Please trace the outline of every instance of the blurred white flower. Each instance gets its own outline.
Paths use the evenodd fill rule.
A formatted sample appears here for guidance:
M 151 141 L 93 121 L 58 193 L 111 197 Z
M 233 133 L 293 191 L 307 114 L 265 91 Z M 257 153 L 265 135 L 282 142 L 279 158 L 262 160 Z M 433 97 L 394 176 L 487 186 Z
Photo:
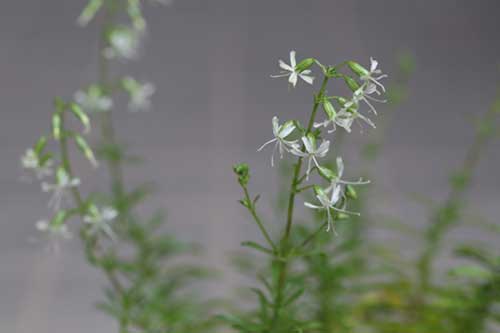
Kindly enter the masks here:
M 28 170 L 32 170 L 36 176 L 39 180 L 44 178 L 53 174 L 52 166 L 54 162 L 50 159 L 44 160 L 46 161 L 41 161 L 38 155 L 32 148 L 26 150 L 25 154 L 21 158 L 21 163 L 23 168 Z
M 59 250 L 61 240 L 62 241 L 66 241 L 72 239 L 73 236 L 66 224 L 62 223 L 58 224 L 54 224 L 46 220 L 38 220 L 35 225 L 36 229 L 41 232 L 47 237 L 49 244 L 49 249 L 55 252 Z
M 274 138 L 268 141 L 261 146 L 257 151 L 261 151 L 265 146 L 274 142 L 275 143 L 271 157 L 271 166 L 274 166 L 274 155 L 277 149 L 279 148 L 280 158 L 283 158 L 284 152 L 287 151 L 297 145 L 297 140 L 290 141 L 285 139 L 295 130 L 296 127 L 293 121 L 286 121 L 283 125 L 279 125 L 279 121 L 278 117 L 274 116 L 272 120 L 273 132 Z
M 128 92 L 129 96 L 129 100 L 128 107 L 130 111 L 135 112 L 144 111 L 148 111 L 151 107 L 151 98 L 155 92 L 155 87 L 152 83 L 146 82 L 142 83 L 130 77 L 127 77 L 122 80 L 123 88 Z
M 110 224 L 118 215 L 117 211 L 111 207 L 104 207 L 100 209 L 92 205 L 88 213 L 84 216 L 83 221 L 90 226 L 89 231 L 90 234 L 94 235 L 100 232 L 102 232 L 109 238 L 114 241 L 116 240 L 116 236 Z
M 109 33 L 108 40 L 109 45 L 104 51 L 104 55 L 109 59 L 113 59 L 130 60 L 138 58 L 142 35 L 139 31 L 127 28 L 121 27 L 115 29 Z
M 81 90 L 77 91 L 74 95 L 74 99 L 77 104 L 87 113 L 108 111 L 113 107 L 113 102 L 111 98 L 103 94 L 102 90 L 96 85 L 92 85 L 85 91 Z
M 41 186 L 43 192 L 52 192 L 52 195 L 48 205 L 55 211 L 60 210 L 62 202 L 68 194 L 68 192 L 71 188 L 76 187 L 80 185 L 80 180 L 77 178 L 70 178 L 68 174 L 64 169 L 60 168 L 56 174 L 56 180 L 55 184 L 51 184 L 46 182 L 42 182 Z
M 310 76 L 311 70 L 307 69 L 300 71 L 297 69 L 296 56 L 296 52 L 292 50 L 290 53 L 290 65 L 286 64 L 283 60 L 279 59 L 279 67 L 282 69 L 278 75 L 270 75 L 274 78 L 285 77 L 289 77 L 288 82 L 295 88 L 299 77 L 307 83 L 312 85 L 315 77 Z
M 317 144 L 316 139 L 311 133 L 301 139 L 304 145 L 305 151 L 300 150 L 298 145 L 292 147 L 291 153 L 299 157 L 308 158 L 308 166 L 306 172 L 306 179 L 308 179 L 313 163 L 316 167 L 321 168 L 316 158 L 321 158 L 325 157 L 329 149 L 330 141 L 324 139 L 318 148 Z

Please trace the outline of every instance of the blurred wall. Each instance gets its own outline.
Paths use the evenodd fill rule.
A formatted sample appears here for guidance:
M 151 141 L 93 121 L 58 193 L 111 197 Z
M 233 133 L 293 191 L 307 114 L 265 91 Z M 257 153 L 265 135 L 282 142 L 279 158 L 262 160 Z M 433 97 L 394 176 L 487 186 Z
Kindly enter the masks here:
M 309 109 L 311 88 L 300 84 L 298 89 L 289 92 L 285 81 L 269 79 L 269 75 L 277 72 L 277 58 L 287 58 L 290 49 L 296 49 L 299 56 L 316 56 L 330 65 L 350 58 L 366 63 L 370 56 L 376 57 L 385 71 L 391 74 L 398 50 L 409 50 L 417 58 L 417 70 L 411 82 L 410 100 L 397 111 L 388 132 L 384 156 L 376 166 L 376 183 L 384 192 L 382 211 L 401 216 L 417 224 L 425 220 L 425 212 L 403 194 L 417 191 L 438 198 L 446 194 L 447 179 L 450 169 L 463 158 L 464 148 L 472 138 L 474 117 L 487 109 L 494 96 L 499 77 L 500 48 L 498 41 L 500 3 L 494 0 L 472 1 L 460 0 L 422 1 L 302 0 L 177 0 L 168 8 L 147 9 L 146 13 L 150 27 L 141 62 L 131 64 L 130 71 L 138 78 L 151 80 L 157 87 L 153 112 L 138 114 L 118 112 L 117 129 L 122 140 L 146 157 L 147 163 L 140 168 L 128 168 L 127 179 L 132 184 L 153 179 L 162 190 L 145 210 L 161 206 L 167 208 L 169 229 L 186 239 L 201 241 L 206 246 L 208 260 L 217 267 L 226 267 L 225 254 L 243 240 L 256 236 L 256 230 L 235 200 L 241 195 L 230 168 L 233 163 L 244 160 L 250 163 L 254 174 L 252 188 L 271 198 L 276 175 L 269 165 L 269 152 L 256 153 L 256 148 L 271 136 L 271 117 L 304 119 Z M 0 152 L 0 332 L 61 332 L 70 328 L 72 332 L 112 332 L 115 324 L 91 306 L 99 299 L 103 278 L 85 264 L 78 241 L 67 244 L 57 256 L 43 252 L 43 243 L 30 241 L 36 234 L 34 222 L 47 214 L 45 199 L 36 186 L 20 182 L 19 155 L 48 127 L 53 95 L 68 97 L 77 89 L 95 79 L 97 27 L 79 29 L 74 22 L 85 1 L 47 1 L 26 0 L 0 2 L 0 68 L 2 87 L 0 91 Z M 488 150 L 472 193 L 477 209 L 487 216 L 498 214 L 500 146 L 497 142 Z M 80 171 L 84 180 L 92 171 L 82 162 Z M 356 130 L 352 140 L 362 142 L 362 136 Z M 85 181 L 88 188 L 102 185 Z M 356 170 L 354 158 L 350 164 Z

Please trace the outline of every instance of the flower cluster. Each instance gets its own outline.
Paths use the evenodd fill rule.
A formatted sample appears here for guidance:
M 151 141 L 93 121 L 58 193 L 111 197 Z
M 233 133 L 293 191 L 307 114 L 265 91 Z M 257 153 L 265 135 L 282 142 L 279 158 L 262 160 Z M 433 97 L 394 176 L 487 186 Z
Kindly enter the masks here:
M 315 59 L 308 57 L 297 64 L 295 51 L 290 51 L 290 65 L 280 60 L 281 73 L 271 77 L 288 77 L 288 81 L 294 88 L 299 78 L 309 84 L 313 85 L 313 80 L 311 67 L 315 64 L 322 69 L 325 79 L 321 92 L 316 96 L 313 113 L 308 127 L 304 127 L 296 120 L 289 120 L 280 125 L 276 115 L 272 120 L 273 138 L 260 147 L 259 151 L 269 144 L 275 143 L 270 163 L 274 167 L 274 155 L 277 149 L 283 159 L 285 152 L 299 158 L 299 163 L 306 159 L 307 167 L 304 175 L 299 181 L 308 180 L 314 171 L 329 182 L 326 188 L 315 184 L 306 187 L 312 188 L 319 204 L 304 202 L 307 207 L 326 211 L 327 219 L 327 230 L 333 229 L 333 211 L 346 214 L 358 214 L 346 210 L 347 195 L 355 193 L 351 186 L 370 183 L 362 179 L 355 181 L 347 181 L 342 178 L 344 171 L 344 164 L 341 157 L 337 158 L 335 171 L 322 164 L 321 160 L 326 157 L 330 148 L 330 141 L 322 136 L 321 128 L 329 128 L 326 133 L 332 133 L 339 127 L 351 133 L 352 123 L 362 121 L 375 129 L 375 123 L 359 111 L 364 102 L 373 114 L 378 115 L 372 102 L 386 102 L 376 97 L 386 91 L 380 80 L 387 76 L 381 72 L 375 59 L 370 58 L 369 70 L 354 61 L 348 61 L 338 66 L 325 66 Z M 353 93 L 348 97 L 336 96 L 329 96 L 326 91 L 326 82 L 332 78 L 340 78 Z M 315 121 L 316 111 L 321 106 L 327 119 L 319 122 Z M 347 66 L 357 78 L 340 72 L 341 66 Z

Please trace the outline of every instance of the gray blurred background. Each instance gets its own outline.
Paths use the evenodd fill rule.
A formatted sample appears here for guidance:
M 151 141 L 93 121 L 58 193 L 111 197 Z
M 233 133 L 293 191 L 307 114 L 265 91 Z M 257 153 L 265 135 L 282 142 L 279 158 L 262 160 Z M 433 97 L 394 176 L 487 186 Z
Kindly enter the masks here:
M 417 70 L 411 81 L 410 99 L 395 112 L 393 122 L 388 130 L 384 156 L 377 162 L 375 182 L 383 192 L 381 211 L 400 216 L 417 225 L 425 221 L 426 211 L 404 194 L 412 192 L 424 193 L 438 199 L 446 195 L 449 171 L 463 158 L 465 148 L 472 138 L 474 117 L 487 109 L 494 97 L 499 77 L 500 49 L 498 42 L 500 1 L 494 0 L 389 1 L 335 0 L 176 0 L 170 8 L 148 8 L 149 33 L 140 62 L 130 64 L 129 69 L 137 78 L 151 80 L 157 87 L 153 112 L 137 114 L 118 112 L 117 127 L 121 140 L 146 158 L 144 166 L 127 170 L 127 179 L 132 185 L 151 179 L 159 185 L 160 192 L 147 207 L 165 207 L 168 212 L 168 228 L 185 239 L 200 241 L 206 248 L 206 261 L 218 268 L 227 268 L 226 252 L 238 247 L 241 241 L 256 236 L 256 230 L 235 200 L 241 196 L 230 167 L 237 161 L 249 161 L 254 175 L 251 189 L 273 198 L 276 175 L 269 165 L 269 151 L 257 153 L 255 149 L 271 136 L 271 117 L 304 119 L 309 111 L 312 88 L 303 84 L 289 92 L 285 80 L 271 80 L 269 75 L 277 72 L 277 58 L 287 59 L 290 48 L 298 51 L 298 57 L 315 56 L 328 65 L 351 58 L 366 64 L 370 56 L 377 58 L 386 72 L 394 71 L 397 53 L 406 49 L 416 57 Z M 1 75 L 0 106 L 3 116 L 0 125 L 0 332 L 114 332 L 114 322 L 93 308 L 92 304 L 99 299 L 103 280 L 100 274 L 86 265 L 77 240 L 65 245 L 58 255 L 48 255 L 40 242 L 31 241 L 37 234 L 33 223 L 47 214 L 46 197 L 40 194 L 37 186 L 20 181 L 19 155 L 48 127 L 53 95 L 69 97 L 79 88 L 96 79 L 96 26 L 80 29 L 74 23 L 85 1 L 50 0 L 25 0 L 0 2 L 0 71 Z M 498 216 L 500 145 L 495 142 L 480 165 L 476 184 L 470 194 L 474 209 L 491 218 Z M 82 162 L 80 173 L 89 189 L 100 185 L 87 179 L 93 172 Z M 345 153 L 350 176 L 355 176 L 357 168 L 355 154 Z M 351 140 L 362 142 L 364 136 L 355 130 Z M 220 294 L 228 293 L 228 287 L 218 286 Z M 228 285 L 235 281 L 227 274 Z

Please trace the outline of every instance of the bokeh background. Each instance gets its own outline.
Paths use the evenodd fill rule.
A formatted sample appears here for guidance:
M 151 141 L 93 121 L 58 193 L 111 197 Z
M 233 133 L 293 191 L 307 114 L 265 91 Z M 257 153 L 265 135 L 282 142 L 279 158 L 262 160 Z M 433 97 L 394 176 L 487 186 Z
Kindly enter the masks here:
M 499 79 L 500 47 L 498 41 L 500 3 L 495 0 L 469 1 L 463 0 L 417 1 L 395 0 L 374 1 L 352 0 L 177 0 L 167 8 L 148 8 L 149 33 L 139 62 L 126 65 L 136 77 L 154 82 L 157 88 L 153 111 L 145 113 L 116 112 L 119 138 L 147 160 L 144 165 L 127 169 L 126 176 L 131 185 L 152 179 L 161 190 L 143 210 L 164 206 L 168 213 L 168 229 L 185 239 L 198 241 L 205 246 L 205 262 L 223 270 L 228 268 L 227 253 L 258 233 L 236 201 L 241 195 L 230 168 L 234 162 L 248 161 L 254 174 L 252 188 L 270 199 L 275 194 L 276 172 L 269 167 L 269 152 L 257 153 L 255 149 L 271 136 L 271 117 L 305 119 L 310 107 L 312 88 L 303 84 L 291 92 L 284 80 L 270 80 L 269 75 L 277 72 L 277 58 L 287 59 L 290 49 L 296 49 L 299 56 L 316 56 L 325 63 L 334 64 L 350 58 L 366 64 L 370 56 L 377 58 L 386 72 L 394 71 L 398 52 L 407 51 L 414 55 L 417 69 L 411 79 L 409 99 L 394 112 L 382 158 L 377 162 L 374 180 L 383 199 L 378 210 L 396 215 L 416 225 L 425 221 L 427 211 L 410 198 L 410 193 L 422 193 L 436 199 L 446 196 L 449 173 L 463 158 L 465 148 L 472 139 L 474 117 L 486 111 L 493 99 Z M 114 322 L 97 311 L 92 304 L 99 299 L 104 281 L 98 272 L 87 266 L 77 240 L 65 245 L 58 255 L 47 254 L 37 238 L 34 222 L 47 214 L 46 199 L 36 186 L 22 181 L 19 156 L 48 127 L 53 95 L 69 97 L 80 87 L 95 81 L 97 27 L 79 28 L 74 21 L 86 1 L 26 0 L 0 2 L 0 71 L 1 75 L 0 108 L 3 116 L 0 122 L 0 332 L 113 332 Z M 481 164 L 470 196 L 472 208 L 493 219 L 499 214 L 500 189 L 500 146 L 498 142 L 489 147 Z M 80 172 L 88 188 L 101 186 L 104 172 L 98 171 L 100 181 L 88 179 L 96 174 L 82 162 Z M 230 272 L 213 288 L 220 294 L 227 294 L 235 282 Z M 345 150 L 345 159 L 351 176 L 356 176 L 356 154 Z M 363 135 L 354 131 L 352 142 L 363 142 Z M 385 117 L 381 106 L 379 119 Z

